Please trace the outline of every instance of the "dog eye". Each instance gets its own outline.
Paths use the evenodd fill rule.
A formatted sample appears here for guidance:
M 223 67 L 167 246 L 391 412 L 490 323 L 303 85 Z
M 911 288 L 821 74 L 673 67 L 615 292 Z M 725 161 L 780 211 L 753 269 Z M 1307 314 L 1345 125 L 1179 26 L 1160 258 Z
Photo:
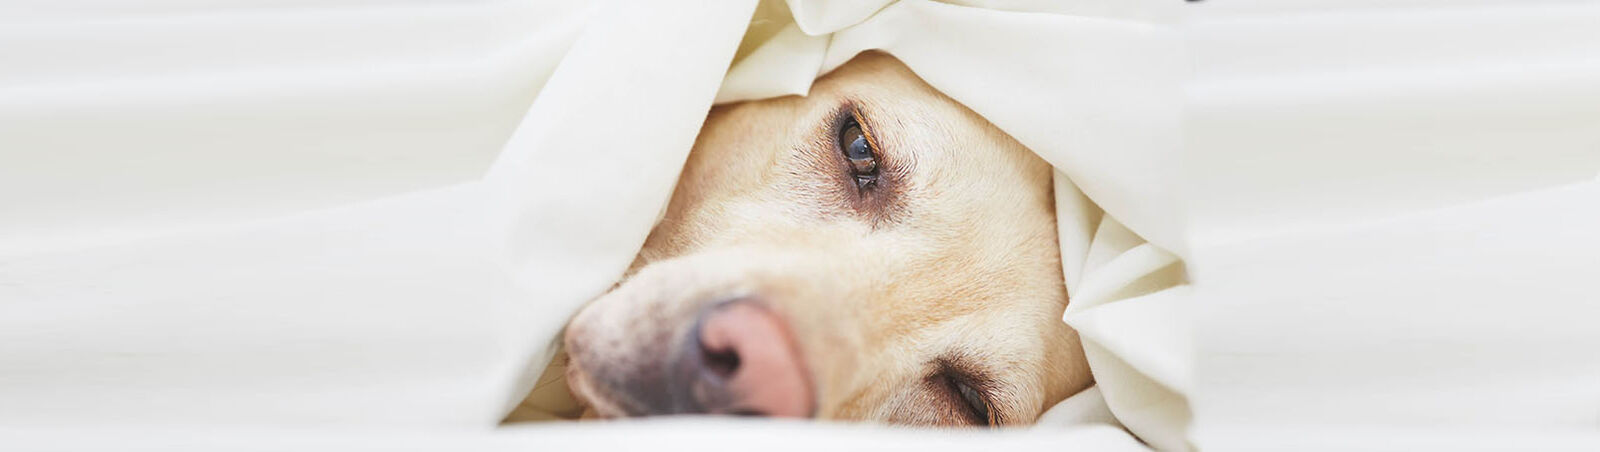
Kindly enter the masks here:
M 858 186 L 863 188 L 875 182 L 877 177 L 877 165 L 875 145 L 861 125 L 857 115 L 853 114 L 841 126 L 838 137 L 838 146 L 848 161 Z
M 946 376 L 947 381 L 950 387 L 962 404 L 971 422 L 977 425 L 992 425 L 989 406 L 982 393 L 960 378 Z

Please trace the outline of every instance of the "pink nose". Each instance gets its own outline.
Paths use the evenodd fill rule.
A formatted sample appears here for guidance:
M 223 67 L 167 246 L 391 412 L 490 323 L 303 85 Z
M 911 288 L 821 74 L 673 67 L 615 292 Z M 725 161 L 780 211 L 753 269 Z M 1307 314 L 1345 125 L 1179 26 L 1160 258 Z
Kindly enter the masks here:
M 700 378 L 690 387 L 694 397 L 709 411 L 715 413 L 788 417 L 810 417 L 814 411 L 814 396 L 808 375 L 794 339 L 783 320 L 769 310 L 749 302 L 734 302 L 714 308 L 702 314 L 695 343 L 699 346 Z

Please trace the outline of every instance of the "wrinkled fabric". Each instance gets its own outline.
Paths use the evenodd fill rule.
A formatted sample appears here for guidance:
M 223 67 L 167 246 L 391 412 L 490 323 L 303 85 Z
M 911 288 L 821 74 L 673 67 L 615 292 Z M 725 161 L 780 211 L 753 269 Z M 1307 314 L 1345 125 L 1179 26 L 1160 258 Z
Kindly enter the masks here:
M 261 1 L 209 6 L 182 2 L 91 4 L 57 2 L 0 14 L 0 211 L 0 400 L 0 423 L 8 427 L 222 428 L 227 426 L 480 428 L 497 423 L 527 351 L 508 338 L 520 331 L 496 325 L 513 290 L 488 219 L 489 193 L 478 181 L 591 12 L 580 5 L 507 3 L 468 5 L 390 4 L 318 8 Z
M 579 450 L 650 450 L 681 447 L 710 452 L 734 452 L 748 450 L 753 443 L 762 445 L 763 450 L 804 452 L 808 451 L 864 449 L 890 451 L 963 450 L 994 448 L 1005 450 L 1050 450 L 1064 448 L 1101 452 L 1138 452 L 1150 449 L 1119 429 L 1104 425 L 1077 425 L 1045 431 L 1016 430 L 973 434 L 958 431 L 900 430 L 785 420 L 759 420 L 724 418 L 659 418 L 605 423 L 553 423 L 525 424 L 490 430 L 449 431 L 403 430 L 278 430 L 258 428 L 209 429 L 103 429 L 90 436 L 71 430 L 0 431 L 0 442 L 21 450 L 40 451 L 125 450 L 154 451 L 279 450 L 352 452 L 465 450 L 474 451 Z
M 1058 167 L 1058 197 L 1073 197 L 1078 204 L 1057 210 L 1063 223 L 1100 222 L 1093 236 L 1063 235 L 1064 260 L 1080 274 L 1067 283 L 1073 300 L 1064 321 L 1078 328 L 1108 408 L 1131 432 L 1160 449 L 1187 449 L 1184 431 L 1188 418 L 1185 396 L 1188 363 L 1183 335 L 1172 328 L 1181 321 L 1174 313 L 1181 296 L 1130 299 L 1132 295 L 1182 284 L 1182 272 L 1158 272 L 1174 267 L 1179 259 L 1112 218 L 1132 218 L 1150 235 L 1167 239 L 1167 249 L 1182 249 L 1170 204 L 1179 121 L 1179 47 L 1171 24 L 1057 11 L 1029 12 L 979 8 L 924 1 L 900 1 L 878 8 L 867 2 L 790 1 L 788 17 L 764 4 L 746 40 L 764 35 L 760 29 L 777 29 L 734 61 L 714 99 L 728 102 L 807 93 L 811 81 L 865 50 L 878 49 L 894 55 L 932 85 L 978 112 Z M 630 257 L 648 228 L 632 217 L 634 235 L 606 234 L 597 237 L 629 237 L 627 252 L 600 253 L 593 243 L 577 247 L 579 253 L 542 253 L 534 256 L 534 287 L 574 284 L 575 277 L 549 274 L 575 258 Z M 581 225 L 599 218 L 627 219 L 586 206 L 562 209 L 520 207 L 535 216 Z M 519 191 L 532 199 L 571 200 L 559 187 L 576 183 L 581 176 L 558 172 L 517 178 L 549 184 L 547 189 Z M 513 232 L 554 246 L 573 247 L 571 237 L 581 231 L 521 226 Z M 627 260 L 614 260 L 611 272 L 593 272 L 599 278 L 583 283 L 590 292 L 609 286 Z M 620 205 L 634 206 L 632 213 L 660 211 L 666 200 L 635 197 Z M 547 167 L 568 168 L 585 164 L 562 161 L 593 158 L 587 153 L 575 156 L 560 154 L 542 159 Z M 549 124 L 544 135 L 583 137 L 587 130 L 534 121 L 525 124 Z M 675 164 L 642 166 L 656 177 L 674 177 L 682 157 Z M 631 183 L 625 188 L 659 196 L 668 191 Z M 625 147 L 630 156 L 682 155 Z M 526 406 L 570 406 L 543 399 Z M 1116 309 L 1101 307 L 1114 301 L 1130 305 Z M 543 297 L 576 301 L 580 296 Z M 501 162 L 517 154 L 513 146 Z
M 1348 450 L 1362 447 L 1401 450 L 1591 450 L 1600 445 L 1600 333 L 1586 320 L 1600 316 L 1595 276 L 1600 267 L 1600 192 L 1593 176 L 1600 168 L 1600 6 L 1594 2 L 1454 2 L 1434 0 L 1371 2 L 1236 0 L 1197 10 L 1185 26 L 1196 72 L 1190 83 L 1184 151 L 1190 252 L 1185 261 L 1191 281 L 1194 359 L 1192 436 L 1198 447 L 1213 450 Z
M 349 430 L 330 436 L 271 430 L 240 443 L 205 435 L 198 444 L 256 444 L 256 440 L 315 448 L 434 445 L 395 432 L 446 431 L 462 447 L 524 447 L 543 435 L 577 444 L 623 432 L 661 439 L 706 424 L 522 431 L 499 439 L 459 432 L 493 426 L 534 387 L 560 389 L 558 381 L 540 378 L 567 317 L 614 282 L 658 218 L 707 109 L 714 104 L 806 93 L 812 80 L 868 49 L 882 49 L 1052 163 L 1063 272 L 1072 301 L 1062 320 L 1079 331 L 1097 386 L 1050 409 L 1040 423 L 1050 436 L 1012 438 L 1022 445 L 1141 447 L 1117 429 L 1061 430 L 1064 426 L 1114 422 L 1157 449 L 1301 449 L 1307 438 L 1351 447 L 1389 439 L 1421 447 L 1528 445 L 1593 431 L 1597 406 L 1592 273 L 1600 266 L 1600 168 L 1597 9 L 1593 2 L 1300 1 L 972 1 L 496 2 L 235 0 L 231 2 L 54 0 L 0 4 L 0 312 L 0 424 L 37 431 L 0 433 L 31 444 L 168 446 L 197 432 L 314 427 Z M 945 439 L 877 431 L 885 443 L 925 448 Z M 128 428 L 101 443 L 74 428 Z
M 1078 330 L 1107 406 L 1128 429 L 1159 449 L 1184 450 L 1188 408 L 1185 400 L 1190 362 L 1178 310 L 1184 292 L 1139 296 L 1181 285 L 1184 279 L 1173 250 L 1182 250 L 1181 217 L 1167 201 L 1174 199 L 1181 92 L 1181 49 L 1172 25 L 1174 5 L 1142 2 L 1068 2 L 1052 5 L 997 2 L 988 9 L 921 1 L 900 1 L 870 12 L 860 2 L 819 15 L 824 2 L 790 2 L 795 23 L 733 66 L 728 79 L 748 94 L 757 80 L 768 82 L 766 94 L 803 94 L 802 83 L 811 77 L 792 74 L 821 50 L 825 55 L 815 73 L 824 74 L 864 50 L 879 49 L 898 57 L 924 80 L 990 120 L 1057 167 L 1056 193 L 1064 271 L 1072 300 L 1063 320 Z M 792 33 L 796 28 L 811 36 L 829 33 L 825 51 L 819 35 L 809 39 Z M 754 98 L 723 91 L 719 101 Z M 1143 233 L 1131 232 L 1119 219 L 1136 222 Z M 1162 245 L 1147 243 L 1145 237 L 1156 237 Z M 774 58 L 785 63 L 768 67 Z
M 37 409 L 0 412 L 10 420 L 42 425 L 108 422 L 137 410 L 140 424 L 341 424 L 480 425 L 497 419 L 536 384 L 566 317 L 616 279 L 660 214 L 700 122 L 711 104 L 806 93 L 812 80 L 867 48 L 890 51 L 939 88 L 1005 127 L 1054 163 L 1084 161 L 1065 168 L 1108 197 L 1138 196 L 1128 190 L 1162 190 L 1146 181 L 1162 160 L 1132 149 L 1175 143 L 1172 72 L 1153 67 L 1171 59 L 1172 35 L 1146 16 L 1124 14 L 1129 9 L 1007 3 L 979 7 L 927 2 L 750 2 L 696 6 L 605 3 L 579 9 L 498 5 L 449 11 L 407 6 L 376 8 L 370 13 L 243 9 L 209 17 L 184 15 L 193 5 L 150 4 L 166 14 L 143 18 L 105 9 L 103 23 L 57 21 L 13 30 L 16 39 L 59 38 L 12 57 L 32 70 L 11 75 L 11 149 L 78 149 L 87 156 L 114 140 L 139 148 L 164 144 L 167 151 L 134 153 L 163 169 L 102 170 L 104 191 L 77 198 L 12 198 L 9 204 L 32 220 L 14 223 L 4 253 L 8 298 L 31 301 L 8 304 L 7 375 L 30 376 L 2 390 Z M 319 87 L 302 95 L 354 100 L 481 86 L 449 67 L 469 67 L 482 74 L 510 71 L 540 95 L 518 113 L 516 101 L 462 103 L 458 118 L 495 118 L 471 133 L 509 135 L 497 154 L 481 153 L 451 166 L 431 151 L 465 135 L 465 130 L 417 142 L 353 141 L 343 136 L 379 137 L 405 123 L 388 119 L 393 100 L 362 111 L 329 110 L 322 117 L 344 128 L 323 129 L 288 120 L 298 104 L 287 104 L 271 122 L 229 122 L 302 84 Z M 237 60 L 205 60 L 257 35 L 324 21 L 393 19 L 395 31 L 409 18 L 441 11 L 451 27 L 493 16 L 501 25 L 487 30 L 459 29 L 472 45 L 435 44 L 439 56 L 476 52 L 476 58 L 407 67 L 400 52 L 378 50 L 384 35 L 359 38 L 331 25 L 275 43 L 287 50 L 331 41 L 348 43 L 307 54 L 281 53 Z M 69 63 L 28 60 L 84 41 L 108 43 L 119 33 L 172 44 L 169 60 L 122 68 L 137 77 L 78 82 Z M 128 121 L 116 113 L 163 100 L 171 104 L 149 129 L 64 139 L 46 131 Z M 207 122 L 265 135 L 269 141 L 244 140 L 234 154 L 253 157 L 238 163 L 205 154 L 216 139 L 184 132 Z M 71 153 L 18 155 L 32 166 L 13 181 L 23 187 L 42 174 L 71 174 Z M 337 148 L 353 162 L 316 176 L 269 170 L 312 165 Z M 1157 235 L 1176 237 L 1140 203 L 1113 208 Z M 261 96 L 211 104 L 182 102 L 257 85 Z M 376 80 L 413 80 L 363 91 L 338 89 L 363 75 Z M 1078 105 L 1051 122 L 1023 120 L 1051 105 Z M 385 179 L 362 181 L 361 161 L 378 162 Z M 516 24 L 552 20 L 530 38 L 515 35 Z M 266 155 L 250 146 L 291 148 L 308 139 L 323 145 Z M 294 190 L 263 191 L 229 177 L 254 177 L 264 187 L 296 185 Z M 161 181 L 190 184 L 202 191 L 158 191 Z M 503 93 L 505 75 L 471 93 Z M 123 313 L 110 325 L 75 313 Z M 81 97 L 83 88 L 137 95 Z M 117 210 L 120 200 L 133 200 L 144 216 Z M 50 182 L 82 185 L 94 172 Z M 1039 56 L 1007 59 L 996 47 Z M 224 407 L 261 406 L 268 399 L 273 409 L 231 410 Z M 40 107 L 70 112 L 49 120 Z M 1036 102 L 1020 109 L 1006 106 L 1018 98 Z M 1125 399 L 1107 391 L 1112 412 Z M 956 39 L 942 28 L 985 39 Z M 1095 148 L 1131 149 L 1111 153 L 1083 152 Z M 390 154 L 359 152 L 391 146 Z M 105 53 L 107 68 L 122 56 Z

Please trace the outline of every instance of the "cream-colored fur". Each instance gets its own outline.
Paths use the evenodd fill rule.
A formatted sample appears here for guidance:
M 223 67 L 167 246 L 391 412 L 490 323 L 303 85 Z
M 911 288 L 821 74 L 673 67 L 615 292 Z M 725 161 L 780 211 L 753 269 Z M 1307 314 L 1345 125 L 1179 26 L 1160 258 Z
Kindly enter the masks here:
M 780 98 L 718 107 L 709 115 L 666 212 L 625 277 L 613 290 L 593 301 L 568 325 L 567 340 L 585 344 L 573 354 L 567 375 L 576 394 L 601 415 L 618 414 L 613 395 L 595 376 L 648 361 L 693 324 L 693 316 L 709 303 L 740 297 L 756 298 L 790 323 L 814 387 L 817 417 L 929 425 L 964 425 L 959 398 L 929 381 L 940 360 L 959 360 L 990 380 L 993 424 L 1031 424 L 1044 409 L 1092 384 L 1076 334 L 1059 319 L 1067 302 L 1055 235 L 1050 167 L 1027 149 L 971 111 L 928 86 L 891 56 L 867 52 L 816 82 L 808 96 Z M 837 147 L 834 117 L 849 104 L 860 111 L 878 147 L 882 180 L 864 191 L 856 186 Z

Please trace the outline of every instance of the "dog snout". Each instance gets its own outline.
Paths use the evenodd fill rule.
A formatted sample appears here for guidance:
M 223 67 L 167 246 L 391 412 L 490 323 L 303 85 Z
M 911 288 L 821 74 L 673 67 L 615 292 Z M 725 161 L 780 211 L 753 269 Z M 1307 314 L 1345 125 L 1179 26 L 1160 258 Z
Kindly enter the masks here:
M 791 331 L 785 321 L 769 309 L 748 301 L 735 301 L 711 307 L 700 314 L 680 356 L 680 365 L 690 377 L 687 392 L 705 413 L 786 417 L 810 417 L 814 411 L 814 395 L 808 372 Z

